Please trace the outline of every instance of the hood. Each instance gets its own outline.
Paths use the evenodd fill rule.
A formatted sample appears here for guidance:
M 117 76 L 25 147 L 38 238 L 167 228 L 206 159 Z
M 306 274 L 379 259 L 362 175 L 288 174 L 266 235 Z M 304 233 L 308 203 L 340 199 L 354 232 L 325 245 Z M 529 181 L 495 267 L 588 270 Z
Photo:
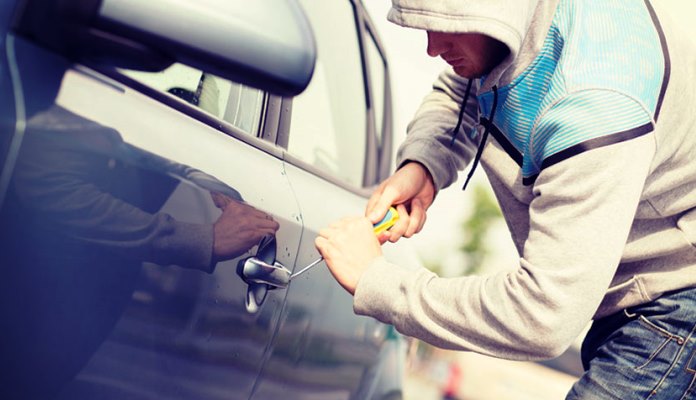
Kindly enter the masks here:
M 388 20 L 401 26 L 431 31 L 454 33 L 480 33 L 494 38 L 505 44 L 511 52 L 487 77 L 482 92 L 496 84 L 500 86 L 508 82 L 518 73 L 529 65 L 540 49 L 548 31 L 558 0 L 392 0 L 392 7 L 387 16 Z

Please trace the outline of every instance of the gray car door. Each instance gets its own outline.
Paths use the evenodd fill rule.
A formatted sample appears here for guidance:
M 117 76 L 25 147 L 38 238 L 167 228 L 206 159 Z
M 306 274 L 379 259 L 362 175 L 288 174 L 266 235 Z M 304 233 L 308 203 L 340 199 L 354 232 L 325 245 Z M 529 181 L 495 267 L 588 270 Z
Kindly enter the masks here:
M 337 0 L 317 2 L 308 0 L 301 2 L 316 34 L 318 55 L 314 76 L 306 91 L 292 99 L 292 123 L 279 142 L 287 151 L 285 168 L 301 209 L 304 229 L 296 266 L 308 265 L 319 257 L 314 242 L 320 230 L 341 217 L 363 215 L 371 189 L 366 181 L 377 177 L 376 148 L 370 145 L 377 121 L 382 128 L 385 115 L 384 77 L 381 81 L 379 96 L 373 93 L 372 106 L 368 106 L 359 23 L 364 11 L 359 1 Z M 333 279 L 324 262 L 292 280 L 269 361 L 265 365 L 254 393 L 254 399 L 282 398 L 287 399 L 378 399 L 401 393 L 400 380 L 402 372 L 400 338 L 390 327 L 371 318 L 356 316 L 352 311 L 352 297 Z M 396 244 L 387 244 L 382 248 L 389 259 L 405 266 L 417 266 L 417 259 L 407 242 L 401 241 Z M 389 152 L 389 135 L 380 135 L 382 148 Z
M 143 74 L 110 70 L 108 76 L 85 67 L 75 66 L 30 44 L 18 42 L 18 59 L 27 96 L 27 129 L 1 212 L 2 266 L 6 274 L 0 289 L 4 328 L 2 354 L 14 367 L 2 375 L 3 390 L 20 398 L 105 399 L 245 399 L 250 396 L 276 330 L 285 295 L 283 289 L 250 294 L 262 306 L 249 310 L 249 284 L 238 276 L 238 261 L 264 251 L 276 262 L 293 268 L 301 231 L 299 211 L 281 162 L 258 136 L 267 99 L 265 94 L 178 64 L 161 73 Z M 213 259 L 211 248 L 218 244 L 217 224 L 224 219 L 247 214 L 252 208 L 276 221 L 279 228 L 263 246 L 245 236 L 260 220 L 226 220 L 227 253 L 219 260 Z

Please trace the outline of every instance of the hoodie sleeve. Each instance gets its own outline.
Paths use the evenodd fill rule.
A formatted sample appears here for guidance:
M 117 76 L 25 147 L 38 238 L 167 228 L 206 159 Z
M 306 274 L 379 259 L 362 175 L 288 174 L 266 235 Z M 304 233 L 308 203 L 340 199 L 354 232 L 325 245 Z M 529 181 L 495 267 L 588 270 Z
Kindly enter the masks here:
M 484 276 L 441 278 L 425 269 L 414 271 L 392 264 L 381 258 L 374 261 L 359 281 L 354 298 L 354 312 L 392 324 L 401 332 L 443 348 L 472 351 L 503 358 L 522 360 L 554 358 L 567 348 L 592 318 L 609 286 L 620 259 L 655 151 L 654 135 L 649 134 L 618 143 L 592 149 L 543 169 L 533 185 L 534 198 L 530 205 L 530 230 L 519 265 L 513 271 Z
M 474 156 L 476 144 L 472 142 L 469 134 L 478 120 L 478 102 L 473 94 L 477 92 L 478 82 L 473 82 L 470 96 L 467 102 L 461 126 L 454 144 L 450 146 L 453 131 L 457 122 L 467 83 L 466 79 L 457 76 L 452 70 L 448 69 L 440 74 L 433 86 L 433 91 L 425 97 L 414 117 L 407 127 L 407 139 L 400 147 L 397 154 L 397 166 L 401 166 L 409 161 L 417 161 L 426 167 L 432 176 L 437 190 L 444 188 L 456 181 L 458 171 L 462 170 Z

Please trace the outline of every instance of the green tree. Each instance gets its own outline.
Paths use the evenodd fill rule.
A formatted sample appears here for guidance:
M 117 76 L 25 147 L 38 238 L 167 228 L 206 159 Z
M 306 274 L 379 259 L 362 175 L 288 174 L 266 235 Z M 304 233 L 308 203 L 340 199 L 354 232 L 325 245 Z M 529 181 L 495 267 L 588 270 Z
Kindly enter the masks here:
M 485 185 L 478 184 L 472 188 L 472 211 L 468 218 L 465 219 L 462 225 L 465 239 L 460 249 L 464 254 L 467 260 L 467 266 L 463 274 L 474 274 L 480 271 L 486 257 L 490 254 L 491 250 L 488 245 L 487 237 L 491 226 L 502 218 L 502 215 L 499 207 L 493 198 L 489 189 Z

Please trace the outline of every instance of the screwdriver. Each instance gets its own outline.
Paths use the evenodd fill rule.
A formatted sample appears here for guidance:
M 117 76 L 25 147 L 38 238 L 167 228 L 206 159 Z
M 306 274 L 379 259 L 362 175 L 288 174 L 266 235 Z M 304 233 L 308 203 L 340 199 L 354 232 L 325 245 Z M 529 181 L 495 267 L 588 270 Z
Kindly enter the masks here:
M 385 215 L 382 220 L 373 225 L 373 230 L 376 235 L 389 229 L 394 225 L 399 218 L 398 212 L 394 207 L 390 207 Z M 324 260 L 323 256 L 304 267 L 297 272 L 291 275 L 290 280 L 296 277 L 318 264 Z

